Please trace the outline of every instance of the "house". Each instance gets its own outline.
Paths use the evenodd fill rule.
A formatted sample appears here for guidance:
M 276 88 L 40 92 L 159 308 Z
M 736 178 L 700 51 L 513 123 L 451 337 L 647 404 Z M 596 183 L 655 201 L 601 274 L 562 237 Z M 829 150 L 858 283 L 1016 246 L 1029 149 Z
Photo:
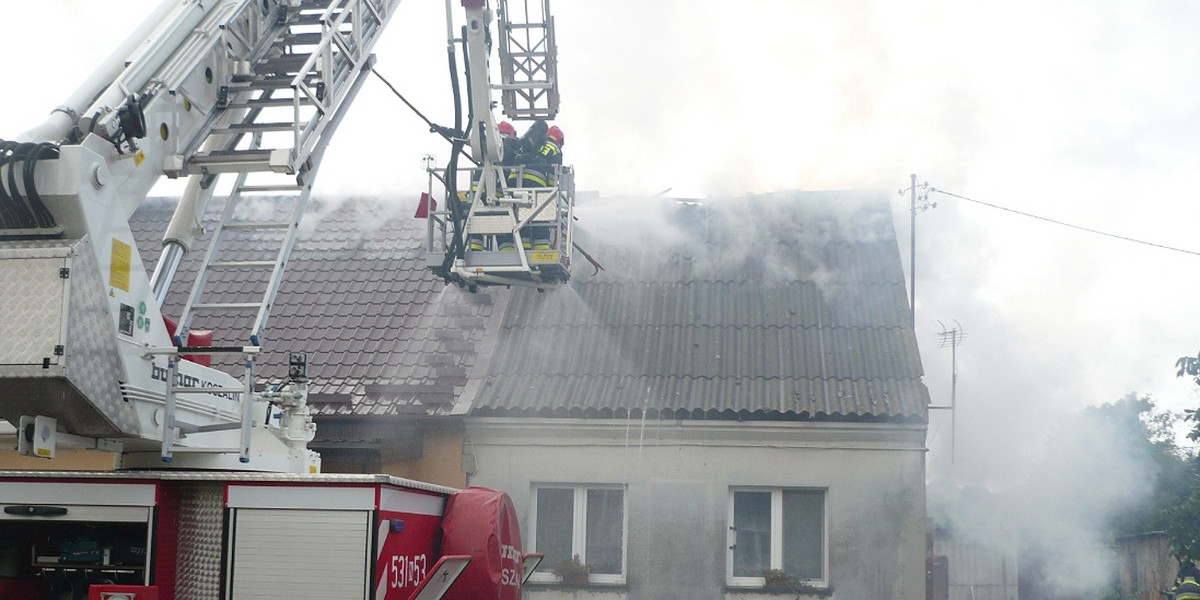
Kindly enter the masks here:
M 546 555 L 546 566 L 534 575 L 527 596 L 535 599 L 572 598 L 576 588 L 558 583 L 551 570 L 560 560 L 576 556 L 591 567 L 588 598 L 710 599 L 759 597 L 768 582 L 764 569 L 781 569 L 800 581 L 803 597 L 918 599 L 925 596 L 925 445 L 927 396 L 905 296 L 904 280 L 889 207 L 884 196 L 843 192 L 782 194 L 712 203 L 635 201 L 589 211 L 583 206 L 577 240 L 606 267 L 600 272 L 578 264 L 570 288 L 547 295 L 514 291 L 505 312 L 493 359 L 466 421 L 464 456 L 470 483 L 505 489 L 529 516 L 522 525 L 527 544 Z
M 925 590 L 925 440 L 928 403 L 888 201 L 881 193 L 797 192 L 716 202 L 604 198 L 580 204 L 577 242 L 604 266 L 595 271 L 577 255 L 572 284 L 552 293 L 489 287 L 475 294 L 444 284 L 425 270 L 424 224 L 412 219 L 409 203 L 315 200 L 293 252 L 264 337 L 258 379 L 267 383 L 286 377 L 289 353 L 305 353 L 325 472 L 383 472 L 452 486 L 481 485 L 506 490 L 519 508 L 527 551 L 544 552 L 546 560 L 525 591 L 528 599 L 745 599 L 789 591 L 789 596 L 918 600 Z M 134 227 L 146 265 L 157 263 L 157 239 L 173 208 L 167 201 L 139 208 Z M 591 569 L 584 583 L 563 583 L 552 571 L 561 561 L 576 556 Z M 186 260 L 167 300 L 167 314 L 176 314 L 196 265 Z M 249 291 L 232 278 L 214 300 L 233 300 Z M 230 329 L 221 319 L 196 327 Z

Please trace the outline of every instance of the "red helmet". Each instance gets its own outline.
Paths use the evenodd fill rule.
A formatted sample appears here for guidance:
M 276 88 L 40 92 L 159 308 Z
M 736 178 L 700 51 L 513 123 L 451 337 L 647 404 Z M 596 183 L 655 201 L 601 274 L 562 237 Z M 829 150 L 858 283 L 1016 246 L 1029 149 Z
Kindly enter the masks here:
M 515 127 L 510 123 L 506 121 L 501 121 L 498 126 L 500 133 L 508 135 L 515 136 L 516 132 Z
M 552 126 L 548 128 L 546 135 L 549 138 L 553 139 L 557 145 L 562 146 L 564 143 L 564 135 L 561 129 L 557 126 Z

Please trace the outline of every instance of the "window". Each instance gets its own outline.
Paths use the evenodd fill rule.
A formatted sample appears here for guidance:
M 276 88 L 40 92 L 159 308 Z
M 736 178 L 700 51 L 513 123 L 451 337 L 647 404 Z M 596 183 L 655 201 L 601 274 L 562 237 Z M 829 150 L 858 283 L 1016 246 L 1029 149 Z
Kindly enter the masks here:
M 823 585 L 826 579 L 825 556 L 825 490 L 817 489 L 761 488 L 733 488 L 730 493 L 729 514 L 730 529 L 727 574 L 731 586 L 761 586 L 765 584 L 764 570 L 778 569 L 811 585 Z
M 544 558 L 532 581 L 552 582 L 558 580 L 551 572 L 558 564 L 575 556 L 590 567 L 589 583 L 624 583 L 625 561 L 624 550 L 626 537 L 624 486 L 568 485 L 539 485 L 534 488 L 532 509 L 533 513 L 531 538 L 534 551 L 544 553 Z

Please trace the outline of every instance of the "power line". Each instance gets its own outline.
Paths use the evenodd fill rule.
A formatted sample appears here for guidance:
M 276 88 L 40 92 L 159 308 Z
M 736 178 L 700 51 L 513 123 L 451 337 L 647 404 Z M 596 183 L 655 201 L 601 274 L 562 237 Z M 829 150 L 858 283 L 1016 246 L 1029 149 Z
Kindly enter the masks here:
M 1063 226 L 1103 236 L 1163 249 L 1193 255 L 1200 256 L 1200 251 L 1188 250 L 1115 234 L 1081 226 L 1053 219 L 974 199 L 935 188 L 930 188 L 929 192 L 942 194 L 980 205 Z

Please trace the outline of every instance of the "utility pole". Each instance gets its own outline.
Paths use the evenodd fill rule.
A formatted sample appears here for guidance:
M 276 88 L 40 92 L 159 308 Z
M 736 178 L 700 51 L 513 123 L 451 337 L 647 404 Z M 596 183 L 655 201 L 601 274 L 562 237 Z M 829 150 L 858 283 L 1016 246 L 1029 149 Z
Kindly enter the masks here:
M 915 262 L 916 216 L 918 209 L 922 211 L 936 207 L 936 203 L 928 202 L 929 187 L 927 182 L 923 182 L 919 187 L 917 183 L 917 174 L 911 174 L 909 192 L 911 201 L 910 212 L 911 221 L 910 227 L 910 327 L 915 331 L 915 281 L 916 267 Z M 898 190 L 900 195 L 904 196 L 905 190 Z M 920 205 L 918 205 L 918 190 L 920 190 Z
M 938 321 L 942 329 L 939 333 L 939 348 L 950 347 L 952 351 L 952 381 L 950 402 L 949 406 L 929 406 L 930 409 L 942 409 L 949 410 L 951 415 L 951 464 L 955 462 L 956 400 L 957 366 L 956 355 L 956 348 L 964 341 L 966 334 L 961 325 L 955 320 L 955 327 L 948 330 L 945 325 Z

